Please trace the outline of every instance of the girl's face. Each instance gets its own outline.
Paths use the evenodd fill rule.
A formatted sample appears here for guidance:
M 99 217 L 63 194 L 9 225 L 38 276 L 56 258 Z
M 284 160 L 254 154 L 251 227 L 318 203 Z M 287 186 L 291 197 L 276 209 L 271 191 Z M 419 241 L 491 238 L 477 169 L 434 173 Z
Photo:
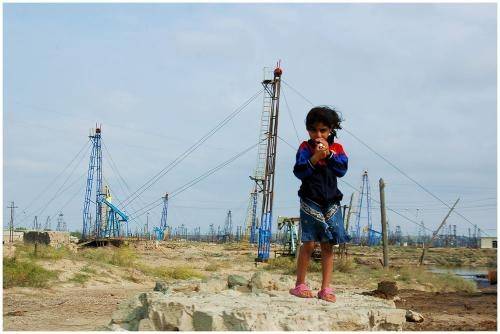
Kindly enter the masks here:
M 326 140 L 331 132 L 331 128 L 330 128 L 321 122 L 315 123 L 312 127 L 307 129 L 308 132 L 311 139 L 315 140 L 316 139 L 322 138 Z

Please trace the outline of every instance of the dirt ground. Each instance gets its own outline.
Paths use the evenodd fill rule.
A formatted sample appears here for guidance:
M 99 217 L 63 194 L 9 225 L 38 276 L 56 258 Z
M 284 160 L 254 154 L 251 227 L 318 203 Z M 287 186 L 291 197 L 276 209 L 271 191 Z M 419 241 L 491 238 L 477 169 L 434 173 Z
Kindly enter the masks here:
M 59 281 L 48 288 L 36 288 L 16 287 L 3 290 L 3 329 L 10 331 L 38 330 L 47 331 L 90 331 L 108 324 L 114 311 L 119 303 L 141 292 L 153 290 L 155 282 L 154 278 L 137 273 L 134 269 L 112 266 L 96 267 L 97 275 L 83 285 L 68 281 L 69 277 L 78 272 L 87 263 L 80 261 L 72 261 L 63 259 L 55 262 L 41 262 L 47 269 L 60 269 Z M 496 288 L 487 288 L 481 293 L 436 293 L 413 290 L 402 290 L 399 295 L 402 300 L 395 302 L 398 308 L 411 309 L 423 315 L 426 320 L 422 323 L 406 323 L 404 330 L 410 331 L 473 330 L 497 330 L 497 321 Z M 142 263 L 157 266 L 172 266 L 189 264 L 208 276 L 215 275 L 225 276 L 232 274 L 247 275 L 256 269 L 254 261 L 255 253 L 253 249 L 231 249 L 224 245 L 206 244 L 190 244 L 180 245 L 164 243 L 160 248 L 140 245 L 136 248 Z M 364 290 L 354 286 L 341 286 L 342 290 L 350 289 L 359 293 Z M 207 264 L 217 264 L 218 268 L 216 272 L 206 271 Z M 131 274 L 135 277 L 134 282 L 125 278 Z
M 401 300 L 396 302 L 396 307 L 404 309 L 410 309 L 423 315 L 425 320 L 421 323 L 406 322 L 402 330 L 411 331 L 497 331 L 497 297 L 496 288 L 485 288 L 479 293 L 449 293 L 427 292 L 412 290 L 401 290 L 399 296 Z

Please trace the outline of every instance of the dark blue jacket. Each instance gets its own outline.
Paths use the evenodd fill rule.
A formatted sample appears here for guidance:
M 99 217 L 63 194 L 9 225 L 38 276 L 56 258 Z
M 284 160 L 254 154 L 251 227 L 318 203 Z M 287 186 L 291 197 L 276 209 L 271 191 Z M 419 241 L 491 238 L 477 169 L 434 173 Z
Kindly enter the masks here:
M 296 155 L 296 161 L 293 172 L 296 177 L 300 179 L 302 183 L 298 193 L 299 197 L 311 200 L 323 206 L 332 203 L 336 203 L 341 201 L 343 196 L 342 192 L 337 188 L 337 177 L 343 177 L 347 171 L 348 165 L 348 159 L 341 144 L 337 143 L 332 143 L 329 148 L 333 153 L 328 157 L 319 161 L 314 166 L 310 161 L 314 151 L 314 147 L 312 143 L 305 141 L 300 145 Z

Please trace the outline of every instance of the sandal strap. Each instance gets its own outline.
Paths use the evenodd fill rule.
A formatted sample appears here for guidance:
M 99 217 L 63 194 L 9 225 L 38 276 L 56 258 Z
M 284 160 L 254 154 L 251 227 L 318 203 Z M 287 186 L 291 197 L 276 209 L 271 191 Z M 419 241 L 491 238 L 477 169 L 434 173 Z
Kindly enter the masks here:
M 326 295 L 332 294 L 333 296 L 335 291 L 335 290 L 329 287 L 323 289 L 318 292 L 318 295 L 320 298 Z

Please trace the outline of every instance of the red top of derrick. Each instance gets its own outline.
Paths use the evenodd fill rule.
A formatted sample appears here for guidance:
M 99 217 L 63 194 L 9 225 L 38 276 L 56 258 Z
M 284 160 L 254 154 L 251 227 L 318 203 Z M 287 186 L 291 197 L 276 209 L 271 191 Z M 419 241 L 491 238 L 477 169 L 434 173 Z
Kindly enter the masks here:
M 279 60 L 277 64 L 277 66 L 274 71 L 274 75 L 275 77 L 279 77 L 281 76 L 283 71 L 282 70 L 280 67 L 281 60 Z
M 101 129 L 100 128 L 96 128 L 95 132 L 98 133 L 102 132 L 101 131 Z

